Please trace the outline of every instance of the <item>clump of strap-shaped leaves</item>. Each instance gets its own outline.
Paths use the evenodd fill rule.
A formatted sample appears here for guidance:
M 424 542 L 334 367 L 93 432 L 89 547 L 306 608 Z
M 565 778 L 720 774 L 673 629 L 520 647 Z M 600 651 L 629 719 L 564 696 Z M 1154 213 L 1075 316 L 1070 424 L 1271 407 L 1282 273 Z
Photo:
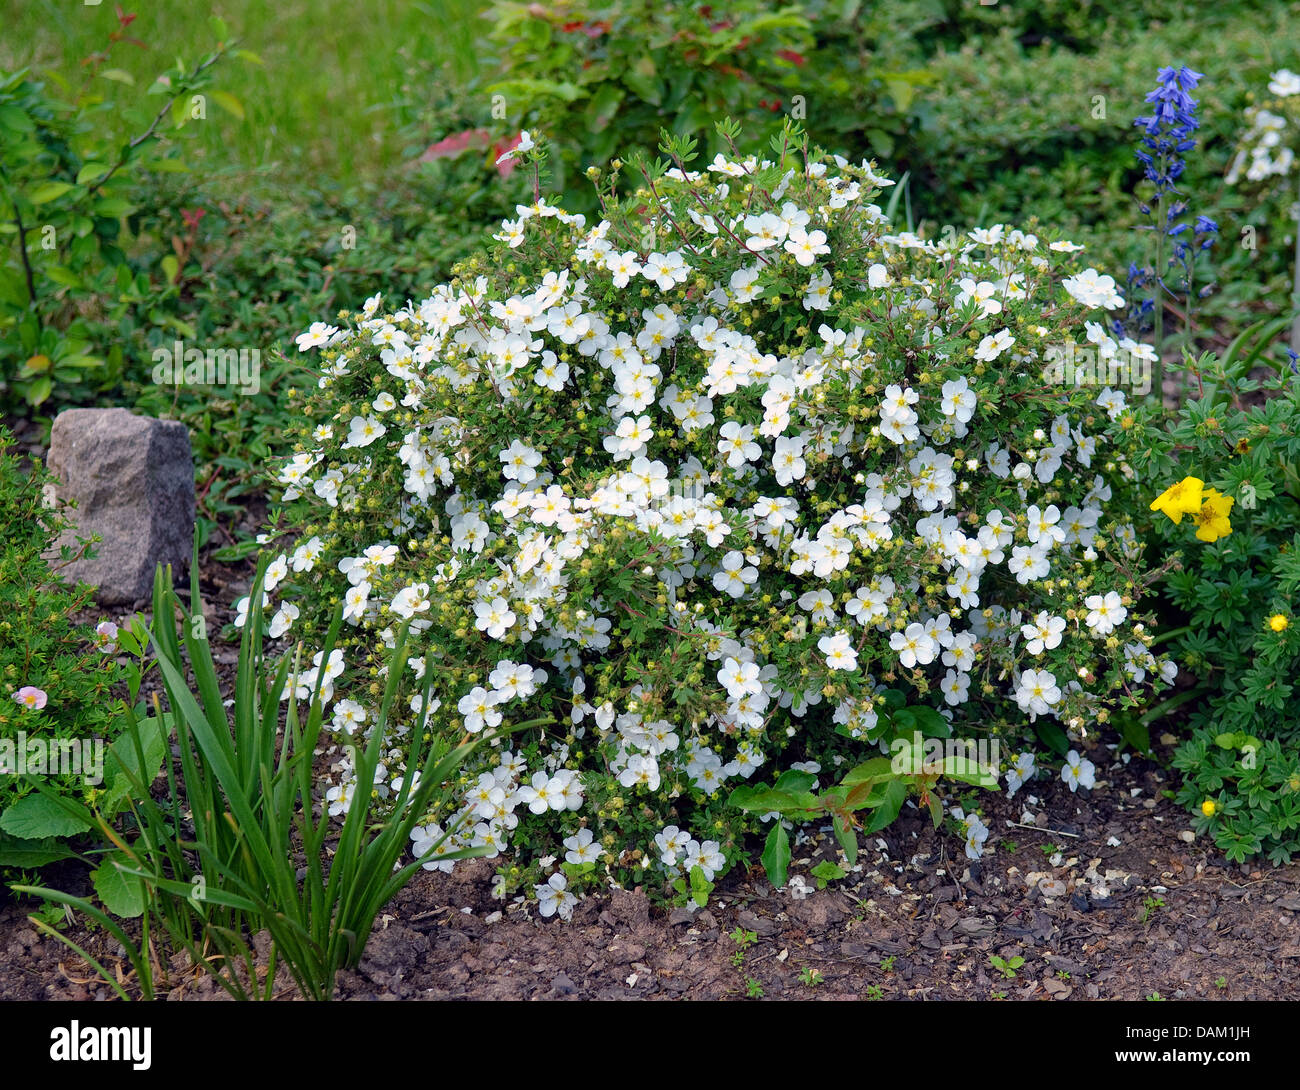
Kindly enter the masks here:
M 149 784 L 137 776 L 129 828 L 119 829 L 100 819 L 100 831 L 114 847 L 107 860 L 137 892 L 141 935 L 136 941 L 113 916 L 92 901 L 45 888 L 23 887 L 22 891 L 71 906 L 95 920 L 123 945 L 145 999 L 168 974 L 154 944 L 188 952 L 190 960 L 236 998 L 271 998 L 278 966 L 284 966 L 304 997 L 330 999 L 338 970 L 358 964 L 377 914 L 446 838 L 431 843 L 427 853 L 395 870 L 415 826 L 447 801 L 460 766 L 486 736 L 460 742 L 441 737 L 431 716 L 422 716 L 412 744 L 419 776 L 405 778 L 385 820 L 378 819 L 370 792 L 358 791 L 340 830 L 313 796 L 319 780 L 312 763 L 323 725 L 319 695 L 301 719 L 297 700 L 280 701 L 298 657 L 287 654 L 271 676 L 262 650 L 260 604 L 242 634 L 233 705 L 228 714 L 201 618 L 187 611 L 172 588 L 169 571 L 155 578 L 153 642 L 169 710 L 156 709 L 175 729 L 179 770 L 166 761 L 166 791 L 156 800 Z M 381 710 L 373 729 L 353 747 L 360 783 L 370 784 L 382 757 L 391 709 L 407 659 L 406 626 L 396 633 Z M 124 999 L 127 991 L 101 963 L 48 925 L 41 926 L 83 955 Z M 132 713 L 127 730 L 139 750 L 139 768 L 147 767 L 140 724 Z M 319 670 L 324 671 L 340 622 L 334 621 Z M 482 854 L 482 849 L 465 849 L 441 858 Z M 254 585 L 261 586 L 267 562 L 262 560 Z M 185 657 L 194 673 L 194 690 L 187 680 Z M 199 602 L 196 574 L 191 601 Z

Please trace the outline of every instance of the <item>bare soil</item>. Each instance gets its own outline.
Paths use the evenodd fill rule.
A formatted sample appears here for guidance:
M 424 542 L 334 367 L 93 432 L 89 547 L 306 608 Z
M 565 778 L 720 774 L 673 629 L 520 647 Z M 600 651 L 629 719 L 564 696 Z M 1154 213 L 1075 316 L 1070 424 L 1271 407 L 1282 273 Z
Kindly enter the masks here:
M 1207 843 L 1182 839 L 1188 817 L 1162 794 L 1168 777 L 1156 764 L 1135 758 L 1104 770 L 1095 795 L 1041 783 L 1030 829 L 1017 826 L 1026 800 L 997 798 L 990 807 L 991 851 L 980 861 L 967 860 L 950 834 L 936 833 L 920 812 L 905 811 L 897 824 L 864 846 L 857 874 L 800 897 L 793 876 L 815 886 L 808 870 L 834 852 L 832 837 L 816 833 L 796 850 L 789 886 L 775 891 L 756 870 L 726 878 L 705 910 L 653 906 L 642 891 L 615 891 L 583 900 L 570 922 L 540 919 L 529 905 L 497 902 L 490 895 L 491 862 L 459 863 L 452 875 L 424 872 L 384 910 L 357 971 L 342 973 L 337 992 L 342 999 L 728 999 L 760 994 L 768 999 L 1026 999 L 1045 1000 L 1178 998 L 1295 999 L 1300 866 L 1254 868 L 1227 864 Z M 108 999 L 113 995 L 75 953 L 36 932 L 19 904 L 0 907 L 0 999 Z M 106 937 L 73 925 L 69 934 L 130 982 L 129 970 Z M 225 998 L 196 974 L 178 984 L 172 998 Z M 990 957 L 1025 958 L 1012 979 L 993 966 Z M 737 965 L 737 928 L 754 936 Z

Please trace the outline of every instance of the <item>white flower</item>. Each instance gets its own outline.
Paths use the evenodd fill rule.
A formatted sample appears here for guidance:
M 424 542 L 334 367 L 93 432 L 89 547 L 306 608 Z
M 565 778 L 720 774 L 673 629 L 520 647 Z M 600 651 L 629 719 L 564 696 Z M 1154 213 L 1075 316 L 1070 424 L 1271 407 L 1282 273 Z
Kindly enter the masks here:
M 405 619 L 413 618 L 417 613 L 425 612 L 430 608 L 431 602 L 429 596 L 429 583 L 418 583 L 406 587 L 399 591 L 394 597 L 391 604 L 392 611 Z
M 939 645 L 927 632 L 925 626 L 917 622 L 913 622 L 902 632 L 892 632 L 890 639 L 890 647 L 898 652 L 900 664 L 909 669 L 919 665 L 931 664 L 939 650 Z
M 388 432 L 386 426 L 375 417 L 368 417 L 354 416 L 350 423 L 349 435 L 343 445 L 345 449 L 367 447 Z
M 573 908 L 578 902 L 578 898 L 567 890 L 567 880 L 563 874 L 557 872 L 551 876 L 545 884 L 535 885 L 534 889 L 538 899 L 538 911 L 541 916 L 546 917 L 558 915 L 563 920 L 571 919 Z
M 734 421 L 727 421 L 720 430 L 721 441 L 719 449 L 726 456 L 728 466 L 735 469 L 747 462 L 757 459 L 762 451 L 759 444 L 753 441 L 754 429 L 749 425 L 742 425 Z
M 509 448 L 501 451 L 498 456 L 503 465 L 503 474 L 505 478 L 519 481 L 520 484 L 526 484 L 534 480 L 536 476 L 535 467 L 539 465 L 542 459 L 541 454 L 516 438 Z
M 1080 786 L 1090 789 L 1095 785 L 1095 766 L 1091 761 L 1081 757 L 1075 750 L 1071 749 L 1068 753 L 1061 774 L 1062 779 L 1074 793 Z
M 273 639 L 281 637 L 291 628 L 292 624 L 298 617 L 300 612 L 298 607 L 290 603 L 284 603 L 274 615 L 268 630 L 269 637 Z
M 588 828 L 581 828 L 576 834 L 565 839 L 562 843 L 567 850 L 565 857 L 566 862 L 575 865 L 598 862 L 601 854 L 601 845 L 594 840 L 592 831 Z
M 1098 635 L 1107 635 L 1114 631 L 1115 627 L 1127 618 L 1127 610 L 1122 604 L 1121 596 L 1116 591 L 1110 591 L 1103 595 L 1091 595 L 1085 598 L 1085 605 L 1089 612 L 1086 622 L 1091 630 Z
M 684 282 L 692 271 L 686 264 L 680 252 L 674 251 L 668 254 L 650 253 L 642 269 L 642 275 L 653 282 L 662 290 L 666 291 Z
M 1014 695 L 1021 710 L 1029 712 L 1032 718 L 1049 712 L 1052 706 L 1058 703 L 1062 697 L 1062 693 L 1056 682 L 1054 674 L 1047 670 L 1037 671 L 1030 669 L 1021 673 Z
M 1003 352 L 1015 343 L 1015 339 L 1007 329 L 1002 329 L 998 333 L 984 337 L 977 348 L 974 358 L 979 361 L 990 362 L 997 359 Z
M 1021 633 L 1027 641 L 1027 650 L 1034 655 L 1040 655 L 1046 650 L 1054 649 L 1060 645 L 1066 622 L 1064 618 L 1051 615 L 1046 611 L 1040 611 L 1031 623 L 1021 625 Z
M 977 403 L 977 396 L 969 387 L 968 380 L 963 376 L 957 379 L 945 381 L 941 390 L 941 410 L 944 415 L 954 417 L 962 424 L 969 422 Z
M 978 859 L 983 855 L 984 845 L 989 835 L 989 831 L 977 814 L 964 815 L 966 830 L 965 854 L 968 858 Z
M 497 707 L 501 695 L 494 691 L 489 691 L 481 686 L 476 686 L 457 703 L 457 709 L 464 718 L 465 730 L 471 733 L 479 733 L 485 728 L 496 728 L 502 721 L 502 714 Z
M 1116 309 L 1124 305 L 1123 298 L 1116 289 L 1116 284 L 1112 276 L 1099 274 L 1097 270 L 1090 268 L 1063 281 L 1062 285 L 1072 298 L 1088 307 L 1101 307 L 1107 309 Z
M 718 590 L 729 594 L 734 598 L 741 598 L 749 586 L 758 579 L 758 568 L 745 565 L 745 555 L 738 551 L 731 551 L 724 556 L 721 569 L 713 577 L 713 585 Z
M 499 166 L 508 161 L 513 160 L 534 147 L 534 142 L 531 135 L 526 129 L 519 133 L 519 139 L 516 146 L 502 153 L 495 161 L 495 165 Z
M 1288 97 L 1300 94 L 1300 75 L 1285 69 L 1280 69 L 1272 74 L 1268 87 L 1269 92 L 1280 97 Z
M 328 343 L 340 330 L 323 322 L 316 322 L 311 325 L 308 331 L 297 336 L 295 342 L 300 352 L 304 352 L 312 348 L 319 347 Z
M 818 256 L 829 253 L 830 249 L 826 242 L 826 234 L 820 230 L 806 232 L 799 230 L 791 233 L 784 245 L 784 249 L 793 255 L 799 265 L 806 267 L 812 265 Z
M 729 695 L 733 700 L 737 700 L 747 694 L 756 694 L 762 691 L 762 684 L 759 678 L 760 669 L 755 662 L 741 662 L 729 656 L 718 674 L 718 681 L 726 688 Z
M 497 597 L 488 602 L 479 601 L 474 604 L 475 618 L 475 627 L 492 639 L 499 639 L 515 625 L 517 618 L 505 598 Z
M 1036 772 L 1034 753 L 1024 752 L 1019 755 L 1006 774 L 1008 797 L 1014 795 L 1024 783 L 1029 782 L 1034 776 Z
M 825 636 L 818 640 L 818 649 L 826 658 L 828 669 L 851 671 L 857 669 L 857 654 L 851 643 L 848 633 L 840 630 L 833 636 Z

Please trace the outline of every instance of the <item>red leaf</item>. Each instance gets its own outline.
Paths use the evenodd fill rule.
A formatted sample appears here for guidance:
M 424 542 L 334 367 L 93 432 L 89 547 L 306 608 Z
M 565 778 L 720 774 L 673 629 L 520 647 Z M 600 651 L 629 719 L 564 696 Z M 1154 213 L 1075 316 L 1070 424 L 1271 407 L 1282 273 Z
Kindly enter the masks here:
M 775 52 L 777 56 L 794 64 L 801 67 L 806 64 L 806 58 L 801 54 L 793 50 L 786 49 L 782 49 Z
M 486 129 L 469 129 L 451 135 L 429 146 L 418 159 L 419 162 L 428 162 L 442 158 L 454 158 L 472 147 L 481 148 L 487 147 L 491 141 L 491 134 Z

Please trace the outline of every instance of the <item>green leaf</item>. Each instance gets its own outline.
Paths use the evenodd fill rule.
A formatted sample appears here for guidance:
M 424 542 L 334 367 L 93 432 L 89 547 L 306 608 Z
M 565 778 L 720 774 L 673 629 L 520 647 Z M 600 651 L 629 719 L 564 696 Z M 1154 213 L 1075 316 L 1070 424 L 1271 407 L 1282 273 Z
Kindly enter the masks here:
M 134 210 L 134 206 L 128 201 L 119 197 L 105 197 L 96 202 L 93 209 L 94 213 L 99 216 L 114 219 L 121 218 Z
M 32 840 L 42 840 L 49 837 L 69 836 L 90 830 L 92 823 L 88 812 L 82 820 L 69 812 L 69 808 L 84 811 L 84 807 L 70 800 L 64 800 L 68 808 L 61 806 L 58 802 L 44 794 L 36 793 L 22 798 L 9 807 L 0 818 L 0 829 L 15 837 Z
M 224 110 L 242 121 L 245 117 L 245 112 L 240 100 L 228 92 L 214 89 L 210 94 L 214 101 Z
M 103 78 L 125 84 L 129 86 L 134 86 L 135 80 L 133 76 L 128 71 L 118 68 L 110 68 L 97 73 Z
M 34 407 L 41 405 L 48 399 L 52 392 L 52 382 L 49 376 L 43 375 L 34 380 L 27 388 L 24 396 L 28 404 Z M 3 828 L 3 820 L 0 818 L 0 828 Z
M 1034 724 L 1035 731 L 1041 741 L 1058 756 L 1065 757 L 1069 751 L 1069 740 L 1063 729 L 1058 725 L 1040 717 Z
M 809 791 L 795 793 L 780 791 L 765 785 L 757 785 L 752 787 L 746 786 L 738 788 L 729 796 L 729 805 L 744 810 L 761 812 L 777 811 L 783 814 L 811 811 L 817 808 L 817 800 Z
M 616 114 L 619 106 L 625 96 L 624 90 L 614 83 L 605 83 L 590 100 L 585 111 L 586 124 L 589 131 L 595 133 L 603 131 Z
M 37 186 L 28 196 L 32 204 L 37 205 L 47 203 L 58 198 L 73 189 L 72 183 L 61 181 L 50 181 Z
M 1143 722 L 1141 717 L 1135 714 L 1125 714 L 1114 718 L 1122 735 L 1122 739 L 1138 752 L 1145 755 L 1151 752 L 1149 727 Z
M 100 900 L 110 913 L 120 918 L 133 918 L 143 915 L 145 907 L 145 896 L 141 880 L 123 873 L 119 868 L 119 862 L 126 864 L 130 862 L 121 852 L 107 857 L 91 875 L 92 882 Z
M 876 757 L 855 767 L 845 774 L 841 781 L 841 786 L 853 786 L 864 783 L 871 783 L 889 779 L 895 775 L 891 760 L 885 757 Z
M 902 779 L 894 779 L 887 784 L 883 801 L 877 806 L 870 821 L 864 831 L 866 835 L 871 835 L 886 827 L 896 819 L 906 798 L 908 788 Z
M 709 894 L 713 889 L 715 884 L 707 879 L 699 866 L 693 866 L 690 871 L 690 883 L 691 897 L 699 908 L 706 907 Z
M 922 706 L 900 708 L 891 715 L 891 723 L 899 732 L 912 732 L 919 731 L 924 737 L 947 738 L 952 734 L 951 724 L 934 709 Z
M 656 76 L 656 68 L 653 60 L 647 56 L 643 56 L 629 69 L 623 73 L 622 78 L 625 85 L 644 101 L 652 105 L 660 105 L 662 98 L 661 85 Z
M 119 812 L 135 794 L 132 776 L 141 781 L 147 786 L 158 776 L 168 751 L 167 744 L 173 720 L 169 712 L 161 718 L 154 716 L 139 722 L 136 726 L 144 756 L 143 771 L 131 734 L 131 727 L 108 747 L 105 763 L 106 788 L 99 797 L 98 806 L 102 816 L 110 817 Z
M 0 867 L 12 867 L 25 869 L 41 867 L 49 863 L 69 858 L 74 854 L 64 843 L 53 837 L 36 840 L 0 836 Z
M 845 852 L 846 859 L 850 866 L 856 865 L 858 853 L 858 846 L 856 830 L 843 822 L 840 818 L 836 817 L 833 822 L 834 833 Z
M 811 790 L 816 782 L 816 775 L 805 771 L 796 769 L 789 769 L 782 773 L 775 782 L 774 786 L 776 790 L 784 792 L 806 792 Z
M 810 872 L 818 881 L 818 887 L 822 888 L 827 882 L 844 878 L 848 874 L 845 870 L 829 860 L 825 860 L 813 867 Z
M 99 162 L 90 162 L 81 168 L 76 177 L 77 184 L 86 184 L 96 182 L 108 173 L 109 167 Z
M 786 884 L 789 863 L 791 856 L 788 836 L 780 820 L 776 818 L 774 825 L 767 838 L 761 860 L 768 878 L 774 886 L 780 888 Z

